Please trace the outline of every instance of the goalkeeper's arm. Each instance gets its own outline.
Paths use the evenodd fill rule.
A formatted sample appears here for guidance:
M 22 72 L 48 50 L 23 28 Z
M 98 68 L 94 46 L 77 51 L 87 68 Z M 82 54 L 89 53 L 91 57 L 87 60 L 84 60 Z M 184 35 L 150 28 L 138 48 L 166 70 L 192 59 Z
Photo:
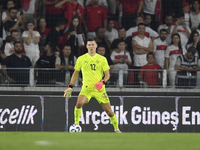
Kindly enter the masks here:
M 109 70 L 105 70 L 107 71 L 104 71 L 105 76 L 103 80 L 105 81 L 105 84 L 110 78 L 110 74 Z
M 64 97 L 70 98 L 71 96 L 73 86 L 77 79 L 79 72 L 80 71 L 75 70 L 71 78 L 70 83 L 68 87 L 64 92 L 63 98 Z

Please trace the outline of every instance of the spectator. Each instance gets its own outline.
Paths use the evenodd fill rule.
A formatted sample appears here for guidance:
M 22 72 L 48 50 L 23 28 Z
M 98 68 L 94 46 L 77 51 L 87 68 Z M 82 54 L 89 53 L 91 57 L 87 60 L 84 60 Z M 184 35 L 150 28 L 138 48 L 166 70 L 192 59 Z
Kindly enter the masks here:
M 84 16 L 86 23 L 87 29 L 85 29 L 89 32 L 87 34 L 87 39 L 91 38 L 95 38 L 96 36 L 95 31 L 97 27 L 102 27 L 104 28 L 104 32 L 106 31 L 107 23 L 107 16 L 106 11 L 104 7 L 98 5 L 99 0 L 92 0 L 92 4 L 85 7 L 84 12 Z
M 111 61 L 110 55 L 106 54 L 106 50 L 104 45 L 98 45 L 97 49 L 97 53 L 105 57 L 106 57 L 106 58 L 108 62 L 108 64 L 111 70 L 112 68 L 113 70 L 114 66 L 112 59 Z
M 22 17 L 20 14 L 17 18 L 18 10 L 17 11 L 16 7 L 11 7 L 9 10 L 9 16 L 8 20 L 4 23 L 4 27 L 6 32 L 6 36 L 10 35 L 10 32 L 13 30 L 18 30 L 19 32 L 20 38 L 21 40 L 21 25 L 23 29 L 22 23 L 23 25 Z
M 139 32 L 138 34 L 138 24 L 143 23 L 144 23 L 144 21 L 142 17 L 140 16 L 138 16 L 136 20 L 136 22 L 137 26 L 133 27 L 126 31 L 126 37 L 131 36 L 132 38 L 136 36 L 138 36 Z M 157 32 L 156 32 L 150 28 L 145 26 L 145 34 L 144 35 L 149 38 L 152 38 L 152 41 L 158 37 L 159 36 Z
M 8 10 L 13 7 L 15 7 L 15 5 L 14 0 L 8 0 L 7 3 L 7 8 L 2 14 L 2 22 L 4 25 L 6 21 L 9 20 L 10 20 L 9 10 L 8 12 Z M 7 35 L 6 34 L 5 28 L 3 26 L 3 38 L 2 36 L 3 40 L 5 40 Z M 20 12 L 18 12 L 17 16 L 21 15 L 20 14 Z
M 12 30 L 11 32 L 11 36 L 14 37 L 15 42 L 18 41 L 19 41 L 19 31 L 17 30 Z M 5 49 L 5 45 L 4 45 L 1 51 L 1 55 L 2 59 L 4 59 L 8 56 L 6 56 L 4 51 Z M 25 49 L 23 43 L 22 45 L 22 54 L 25 55 L 26 55 Z M 21 42 L 21 41 L 20 40 L 20 42 Z
M 132 45 L 132 37 L 131 36 L 127 37 L 126 36 L 126 32 L 125 28 L 121 27 L 120 29 L 119 27 L 118 34 L 119 38 L 115 39 L 114 40 L 111 44 L 111 54 L 116 48 L 117 50 L 117 46 L 119 42 L 119 40 L 123 39 L 124 41 L 125 39 L 126 47 L 125 49 L 129 51 L 132 59 L 132 52 L 133 54 Z
M 151 15 L 147 14 L 145 16 L 144 24 L 145 23 L 147 27 L 151 28 L 152 19 Z M 154 28 L 154 30 L 155 30 L 155 29 Z
M 178 70 L 176 76 L 176 86 L 179 87 L 188 87 L 190 88 L 196 86 L 197 72 L 198 71 L 200 70 L 199 68 L 200 66 L 199 61 L 197 56 L 195 56 L 196 50 L 196 48 L 192 46 L 190 47 L 189 47 L 186 54 L 178 56 L 176 60 L 176 62 L 174 68 L 176 70 Z
M 38 0 L 21 0 L 23 8 L 24 20 L 23 20 L 25 23 L 29 20 L 31 19 L 35 21 L 36 24 L 37 15 L 38 5 Z
M 61 51 L 57 50 L 55 52 L 55 57 L 59 57 L 60 56 L 60 52 Z
M 195 56 L 198 56 L 199 58 L 200 54 L 199 56 L 200 52 L 200 46 L 199 37 L 199 33 L 196 31 L 192 31 L 192 32 L 186 45 L 186 49 L 187 49 L 192 46 L 194 46 L 196 49 L 197 53 L 195 53 Z
M 55 66 L 55 68 L 61 69 L 61 71 L 59 73 L 59 77 L 57 77 L 57 81 L 64 83 L 65 85 L 69 85 L 70 79 L 72 74 L 74 70 L 75 62 L 76 64 L 77 59 L 72 53 L 72 51 L 70 45 L 65 45 L 59 58 L 58 56 L 56 59 Z
M 30 59 L 32 63 L 33 67 L 34 66 L 40 55 L 39 47 L 38 43 L 39 45 L 40 39 L 40 35 L 38 31 L 34 31 L 35 25 L 35 24 L 34 20 L 30 19 L 29 21 L 28 19 L 27 26 L 27 30 L 23 32 L 22 36 L 23 38 L 26 54 Z
M 66 20 L 67 18 L 68 22 L 65 26 L 65 30 L 68 27 L 71 22 L 73 17 L 76 16 L 80 17 L 79 18 L 80 23 L 82 22 L 83 10 L 82 6 L 78 3 L 77 4 L 77 0 L 63 0 L 61 1 L 54 6 L 57 8 L 62 8 L 63 12 L 64 10 L 64 16 Z
M 13 0 L 13 4 L 14 3 L 17 10 L 19 10 L 20 13 L 23 9 L 22 5 L 21 0 Z M 9 3 L 6 3 L 10 0 L 1 0 L 1 1 L 3 5 L 3 9 L 6 10 L 7 8 L 7 4 Z
M 168 43 L 171 43 L 171 38 L 174 27 L 174 25 L 172 25 L 173 21 L 173 16 L 169 14 L 170 15 L 166 15 L 165 20 L 165 24 L 160 25 L 158 28 L 158 33 L 160 33 L 160 30 L 163 29 L 167 29 L 168 33 L 167 31 L 168 34 L 167 39 L 166 39 Z
M 182 5 L 182 11 L 184 14 L 184 19 L 187 26 L 190 26 L 190 16 L 189 11 L 190 13 L 189 3 L 188 2 L 184 2 Z
M 108 38 L 108 39 L 110 42 L 111 44 L 113 41 L 113 40 L 118 38 L 118 32 L 114 27 L 114 19 L 110 18 L 108 20 L 107 30 L 106 28 L 105 34 Z
M 161 29 L 160 32 L 159 38 L 155 39 L 153 42 L 155 57 L 155 59 L 158 65 L 160 65 L 164 70 L 165 62 L 165 58 L 164 54 L 166 49 L 169 44 L 166 40 L 167 34 L 167 30 L 165 29 Z
M 99 5 L 103 7 L 107 10 L 108 9 L 108 5 L 107 0 L 97 0 L 99 1 L 98 4 Z M 92 4 L 92 0 L 86 0 L 85 6 L 91 5 Z
M 52 29 L 51 30 L 47 36 L 46 40 L 46 44 L 48 43 L 52 43 L 50 44 L 54 47 L 58 47 L 60 37 L 60 31 L 64 29 L 65 25 L 65 21 L 62 19 L 58 20 L 56 23 L 56 27 Z M 56 48 L 58 49 L 60 48 Z
M 135 27 L 136 26 L 135 21 L 137 17 L 138 16 L 139 16 L 142 10 L 143 6 L 143 0 L 116 0 L 117 2 L 117 6 L 120 12 L 121 11 L 123 10 L 122 22 L 122 26 L 127 30 L 132 27 Z
M 30 59 L 27 56 L 23 55 L 22 54 L 22 43 L 18 41 L 17 40 L 14 44 L 14 49 L 15 53 L 5 58 L 2 64 L 2 68 L 18 68 L 16 69 L 9 69 L 7 70 L 3 69 L 3 72 L 6 78 L 9 82 L 9 83 L 16 84 L 28 84 L 29 82 L 29 71 L 28 69 L 26 70 L 22 69 L 21 71 L 19 68 L 31 68 L 32 67 Z
M 155 63 L 155 57 L 153 53 L 149 52 L 146 57 L 148 63 L 142 67 L 138 76 L 141 85 L 144 85 L 144 87 L 157 87 L 161 86 L 161 78 L 160 76 L 162 68 L 161 67 L 159 64 Z
M 151 18 L 152 21 L 150 23 L 150 27 L 154 30 L 156 31 L 158 26 L 158 22 L 155 20 L 161 21 L 161 13 L 162 9 L 160 8 L 162 8 L 162 4 L 161 0 L 143 0 L 144 5 L 143 6 L 143 12 L 145 17 L 145 19 L 147 15 L 150 19 Z M 157 11 L 158 10 L 160 11 Z
M 77 1 L 82 7 L 83 9 L 84 7 L 85 0 L 77 0 Z
M 83 33 L 83 30 L 81 26 L 80 21 L 78 16 L 74 16 L 72 19 L 72 20 L 69 27 L 68 34 L 68 38 L 66 43 L 69 44 L 72 50 L 73 54 L 77 57 L 79 57 L 81 55 L 81 51 L 85 44 L 84 41 L 85 43 L 85 37 Z
M 174 33 L 178 33 L 180 36 L 182 45 L 185 46 L 187 42 L 189 37 L 190 37 L 191 29 L 185 24 L 184 15 L 182 12 L 181 14 L 177 16 L 177 20 L 174 27 L 172 34 L 173 35 Z
M 45 15 L 46 20 L 47 24 L 47 27 L 51 29 L 53 29 L 56 25 L 57 20 L 58 20 L 63 17 L 62 10 L 61 8 L 57 8 L 56 9 L 55 4 L 59 3 L 60 0 L 43 0 L 43 3 L 46 7 L 45 12 L 46 10 Z
M 13 38 L 10 34 L 10 36 L 7 36 L 6 39 L 5 50 L 4 51 L 6 56 L 10 56 L 11 54 L 15 53 L 14 50 L 14 45 L 13 45 L 15 41 L 14 36 Z
M 107 36 L 106 37 L 104 28 L 100 27 L 97 27 L 96 31 L 95 29 L 96 36 L 95 40 L 97 43 L 97 45 L 105 45 L 106 49 L 106 53 L 109 54 L 110 54 L 110 43 Z
M 128 77 L 128 71 L 127 71 L 129 67 L 132 63 L 131 58 L 129 52 L 125 50 L 125 40 L 121 39 L 118 44 L 118 48 L 117 50 L 112 52 L 111 57 L 112 62 L 113 60 L 114 66 L 114 70 L 112 71 L 114 75 L 115 79 L 118 79 L 118 76 L 119 70 L 123 70 L 123 81 L 124 85 L 127 85 Z M 114 79 L 113 81 L 115 81 Z
M 172 35 L 172 41 L 171 45 L 168 46 L 165 52 L 165 64 L 166 68 L 168 71 L 170 83 L 170 85 L 173 89 L 175 86 L 175 79 L 176 71 L 174 71 L 174 66 L 176 62 L 176 58 L 181 55 L 186 53 L 186 51 L 185 47 L 181 45 L 181 41 L 180 36 L 178 33 L 176 33 Z
M 191 29 L 193 30 L 197 29 L 200 22 L 200 5 L 199 0 L 194 0 L 192 6 L 192 8 L 190 14 L 191 25 Z
M 51 68 L 49 69 L 55 68 L 55 62 L 56 58 L 54 54 L 54 50 L 52 46 L 48 44 L 45 46 L 45 50 L 46 52 L 41 56 L 40 57 L 37 61 L 34 67 L 35 68 L 43 68 L 41 69 Z M 56 76 L 54 70 L 38 70 L 38 73 L 37 84 L 55 84 L 56 78 Z
M 49 34 L 50 30 L 50 29 L 46 27 L 46 22 L 45 18 L 40 18 L 38 22 L 39 22 L 39 28 L 37 30 L 40 34 L 40 38 L 39 47 L 40 53 L 43 53 L 45 44 L 46 43 L 47 35 Z
M 151 39 L 145 36 L 145 24 L 143 23 L 139 23 L 138 26 L 138 36 L 135 37 L 132 42 L 133 47 L 133 51 L 134 59 L 133 57 L 134 63 L 133 63 L 134 65 L 134 69 L 137 69 L 137 71 L 135 71 L 134 78 L 134 82 L 136 85 L 140 85 L 139 84 L 138 76 L 139 72 L 138 70 L 147 63 L 146 57 L 147 53 L 152 52 L 154 51 L 153 46 Z

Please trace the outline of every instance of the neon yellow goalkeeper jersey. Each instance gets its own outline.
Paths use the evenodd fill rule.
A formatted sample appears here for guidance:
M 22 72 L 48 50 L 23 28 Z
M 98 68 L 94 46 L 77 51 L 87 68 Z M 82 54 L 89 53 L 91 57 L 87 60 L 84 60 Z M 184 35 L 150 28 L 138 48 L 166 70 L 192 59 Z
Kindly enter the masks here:
M 103 72 L 109 70 L 110 68 L 108 64 L 107 59 L 105 57 L 98 54 L 97 53 L 93 56 L 91 56 L 87 53 L 78 58 L 74 69 L 76 69 L 78 71 L 82 70 L 83 81 L 83 85 L 86 86 L 93 87 L 96 83 L 101 81 L 102 80 Z

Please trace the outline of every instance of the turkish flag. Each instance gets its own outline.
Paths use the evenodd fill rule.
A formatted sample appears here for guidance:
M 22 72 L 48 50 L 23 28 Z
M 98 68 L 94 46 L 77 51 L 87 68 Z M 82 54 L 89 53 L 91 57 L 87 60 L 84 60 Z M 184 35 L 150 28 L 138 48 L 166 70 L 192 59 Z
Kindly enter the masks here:
M 21 0 L 23 7 L 24 11 L 28 11 L 30 5 L 30 1 L 32 0 Z

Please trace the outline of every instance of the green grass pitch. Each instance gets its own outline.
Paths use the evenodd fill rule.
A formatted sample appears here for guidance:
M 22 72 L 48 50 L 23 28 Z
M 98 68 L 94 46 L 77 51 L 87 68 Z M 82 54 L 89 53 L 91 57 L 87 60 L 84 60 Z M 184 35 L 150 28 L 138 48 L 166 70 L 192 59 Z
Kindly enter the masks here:
M 100 133 L 94 132 L 96 133 L 87 132 L 79 133 L 57 132 L 0 132 L 0 150 L 200 150 L 200 133 Z

